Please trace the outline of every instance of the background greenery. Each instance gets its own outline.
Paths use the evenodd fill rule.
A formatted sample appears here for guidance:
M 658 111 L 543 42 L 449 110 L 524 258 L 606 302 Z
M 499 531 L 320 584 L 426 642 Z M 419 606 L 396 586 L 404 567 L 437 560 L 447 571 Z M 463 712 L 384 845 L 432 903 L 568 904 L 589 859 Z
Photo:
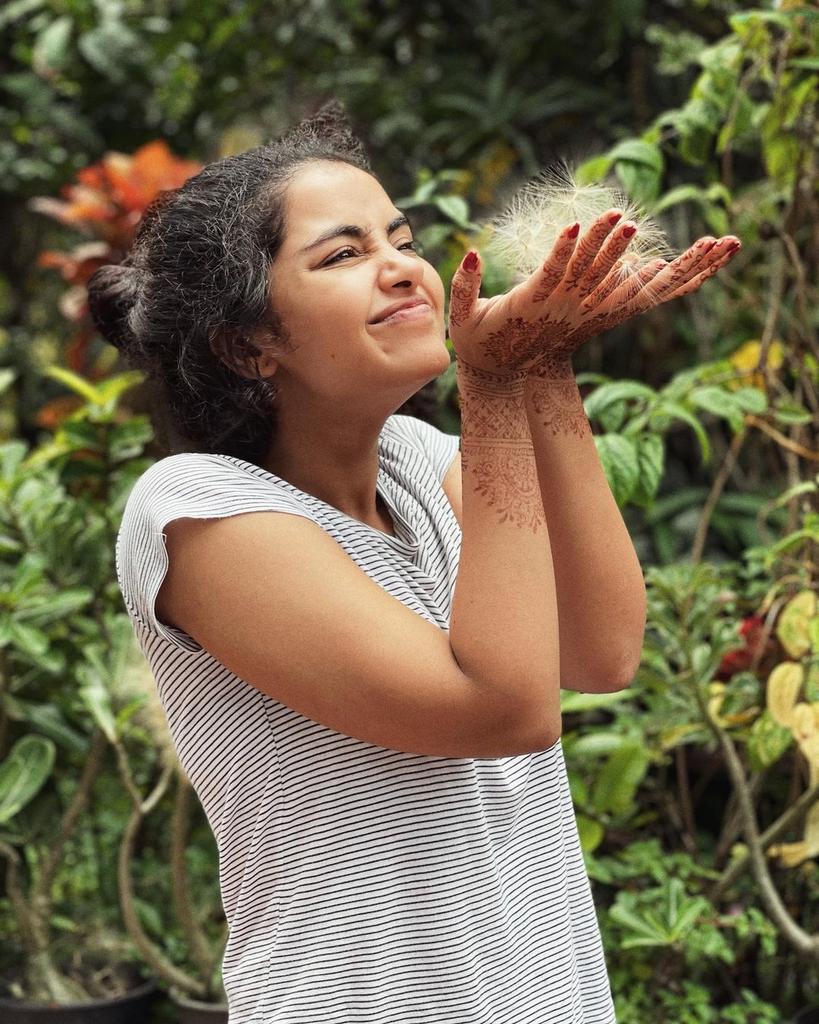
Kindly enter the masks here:
M 333 0 L 274 4 L 220 0 L 11 0 L 0 12 L 0 208 L 6 243 L 0 250 L 0 542 L 0 848 L 8 869 L 0 897 L 1 973 L 10 994 L 70 1001 L 80 989 L 101 995 L 100 964 L 130 960 L 189 994 L 218 999 L 214 969 L 224 937 L 212 836 L 175 763 L 145 664 L 136 656 L 114 574 L 113 547 L 119 516 L 132 483 L 165 449 L 149 423 L 140 382 L 90 327 L 83 285 L 98 264 L 122 258 L 139 215 L 158 188 L 179 184 L 204 162 L 263 142 L 334 94 L 344 100 L 391 195 L 414 212 L 427 252 L 447 281 L 482 220 L 539 169 L 562 157 L 578 169 L 579 182 L 613 181 L 661 223 L 679 251 L 700 235 L 737 234 L 744 249 L 717 280 L 584 346 L 576 362 L 600 454 L 646 570 L 650 611 L 642 669 L 629 690 L 609 695 L 564 694 L 564 749 L 621 1023 L 781 1021 L 818 1002 L 819 614 L 816 609 L 819 322 L 819 11 L 814 4 L 618 0 L 527 3 Z M 404 408 L 457 433 L 458 409 L 450 371 Z M 508 285 L 503 267 L 488 267 L 487 293 Z

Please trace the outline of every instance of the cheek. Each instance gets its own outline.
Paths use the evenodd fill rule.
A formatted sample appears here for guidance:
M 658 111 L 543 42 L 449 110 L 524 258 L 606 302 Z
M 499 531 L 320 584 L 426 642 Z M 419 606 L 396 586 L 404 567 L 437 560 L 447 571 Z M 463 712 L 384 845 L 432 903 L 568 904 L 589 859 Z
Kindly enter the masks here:
M 438 309 L 442 311 L 444 307 L 445 291 L 442 280 L 436 269 L 426 261 L 424 261 L 426 265 L 424 269 L 424 276 L 423 283 L 425 288 L 433 299 Z

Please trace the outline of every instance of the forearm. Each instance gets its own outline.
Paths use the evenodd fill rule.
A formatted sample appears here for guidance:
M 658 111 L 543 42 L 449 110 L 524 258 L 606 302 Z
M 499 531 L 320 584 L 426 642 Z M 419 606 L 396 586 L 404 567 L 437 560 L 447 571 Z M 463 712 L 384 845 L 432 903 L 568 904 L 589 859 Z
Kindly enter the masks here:
M 612 690 L 628 685 L 636 672 L 641 652 L 645 622 L 646 599 L 644 580 L 640 563 L 600 462 L 570 362 L 560 360 L 529 374 L 524 389 L 526 414 L 530 428 L 544 512 L 548 526 L 557 595 L 561 686 L 591 692 Z
M 502 376 L 465 368 L 459 361 L 457 375 L 461 406 L 462 530 L 459 565 L 450 621 L 450 644 L 462 669 L 498 698 L 500 707 L 507 706 L 528 717 L 548 740 L 560 734 L 559 636 L 551 548 L 539 488 L 524 399 L 525 374 Z

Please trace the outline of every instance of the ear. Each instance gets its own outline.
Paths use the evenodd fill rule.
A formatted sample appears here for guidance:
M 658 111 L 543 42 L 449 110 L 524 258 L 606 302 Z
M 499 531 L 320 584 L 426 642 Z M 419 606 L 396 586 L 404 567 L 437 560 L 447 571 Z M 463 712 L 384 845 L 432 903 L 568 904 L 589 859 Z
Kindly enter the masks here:
M 279 362 L 272 352 L 270 332 L 262 328 L 224 327 L 215 331 L 209 341 L 212 353 L 233 372 L 247 379 L 253 380 L 271 377 L 278 368 Z

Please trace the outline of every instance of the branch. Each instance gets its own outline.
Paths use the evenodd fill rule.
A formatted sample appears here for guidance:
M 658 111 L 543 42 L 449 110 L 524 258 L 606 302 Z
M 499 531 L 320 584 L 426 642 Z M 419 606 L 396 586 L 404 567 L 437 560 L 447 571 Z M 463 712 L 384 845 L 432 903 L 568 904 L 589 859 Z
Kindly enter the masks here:
M 802 794 L 759 838 L 760 847 L 763 851 L 784 835 L 791 826 L 799 823 L 803 816 L 819 799 L 819 784 Z M 746 851 L 736 858 L 717 881 L 707 896 L 712 902 L 716 902 L 735 881 L 745 868 L 750 860 L 750 854 Z

